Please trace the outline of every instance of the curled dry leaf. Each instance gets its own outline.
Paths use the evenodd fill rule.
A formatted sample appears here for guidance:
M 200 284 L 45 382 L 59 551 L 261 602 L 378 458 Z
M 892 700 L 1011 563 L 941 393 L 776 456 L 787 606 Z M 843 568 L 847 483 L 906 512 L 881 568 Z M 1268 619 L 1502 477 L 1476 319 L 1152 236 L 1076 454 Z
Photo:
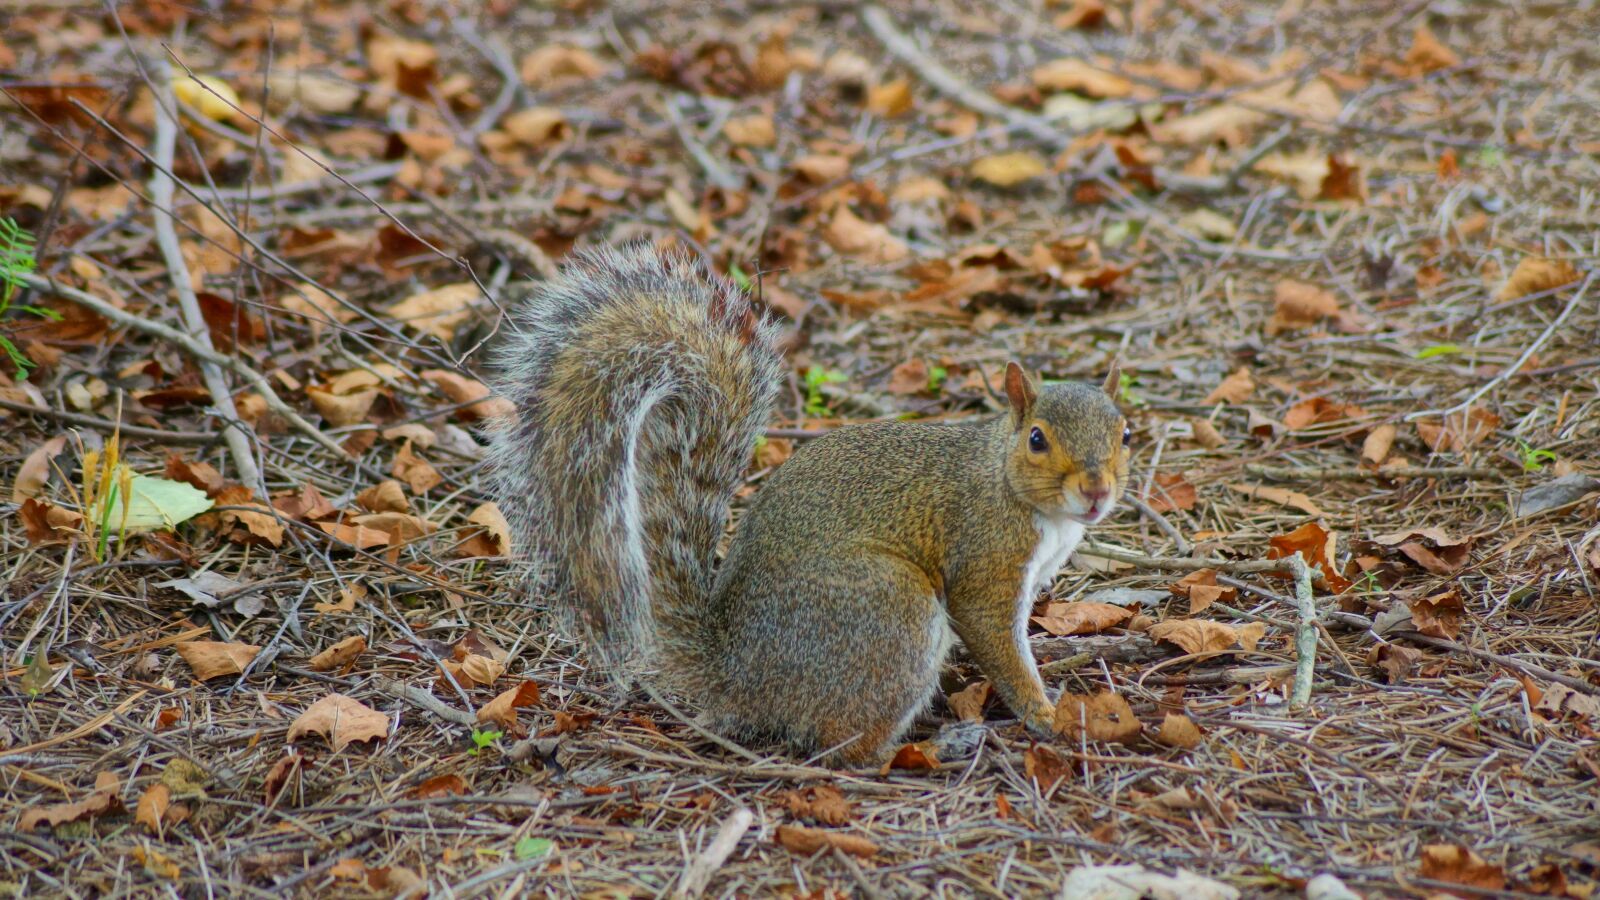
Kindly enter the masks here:
M 52 460 L 65 449 L 67 435 L 58 435 L 46 441 L 29 453 L 18 470 L 14 481 L 11 499 L 12 503 L 21 503 L 25 500 L 39 497 L 48 481 Z
M 414 494 L 422 495 L 443 482 L 443 477 L 427 461 L 416 455 L 412 448 L 411 442 L 407 440 L 396 453 L 391 471 L 395 476 L 406 483 Z
M 204 641 L 180 641 L 174 646 L 177 652 L 191 668 L 195 678 L 204 681 L 219 677 L 241 674 L 245 668 L 260 652 L 261 647 L 247 643 Z
M 230 485 L 219 492 L 215 498 L 215 504 L 220 507 L 230 507 L 219 511 L 221 521 L 227 526 L 237 526 L 229 536 L 235 543 L 281 547 L 284 536 L 284 526 L 275 510 L 256 501 L 250 489 L 241 485 Z
M 993 685 L 988 680 L 980 680 L 950 695 L 947 701 L 949 708 L 963 721 L 983 721 L 983 708 L 993 692 Z
M 1385 423 L 1372 429 L 1364 439 L 1362 449 L 1362 458 L 1364 462 L 1373 466 L 1381 466 L 1388 457 L 1394 441 L 1397 435 L 1397 428 L 1394 424 Z
M 305 522 L 309 522 L 334 516 L 339 512 L 321 493 L 311 482 L 305 482 L 298 491 L 278 494 L 273 497 L 272 506 L 285 517 Z
M 1107 690 L 1090 695 L 1063 693 L 1057 702 L 1054 726 L 1056 732 L 1075 739 L 1081 735 L 1093 740 L 1113 742 L 1129 742 L 1140 734 L 1140 725 L 1126 699 Z
M 33 498 L 24 499 L 18 512 L 30 545 L 36 545 L 66 540 L 83 533 L 84 520 L 81 515 L 50 503 Z
M 1376 668 L 1383 674 L 1385 682 L 1389 684 L 1402 684 L 1413 674 L 1422 655 L 1419 650 L 1390 643 L 1379 643 L 1370 648 L 1365 656 L 1367 664 Z
M 519 74 L 526 84 L 542 89 L 566 82 L 594 80 L 604 74 L 607 68 L 594 54 L 583 48 L 552 44 L 536 49 L 523 58 L 519 67 Z
M 1421 875 L 1425 878 L 1491 890 L 1503 890 L 1508 882 L 1502 867 L 1489 864 L 1470 849 L 1459 845 L 1447 844 L 1430 844 L 1423 847 L 1420 855 Z
M 308 667 L 314 671 L 328 671 L 345 668 L 353 663 L 368 648 L 364 636 L 356 635 L 342 640 L 318 653 L 309 660 Z
M 1246 495 L 1301 510 L 1309 515 L 1321 517 L 1326 514 L 1304 493 L 1276 487 L 1260 485 L 1229 484 L 1225 486 Z
M 390 730 L 390 720 L 388 716 L 342 694 L 333 693 L 312 704 L 291 723 L 286 738 L 291 743 L 308 734 L 316 734 L 326 738 L 337 753 L 350 743 L 384 738 Z
M 875 856 L 879 849 L 876 843 L 867 838 L 842 832 L 824 830 L 795 825 L 781 825 L 776 830 L 776 840 L 779 845 L 794 853 L 808 856 L 826 848 L 833 848 L 847 854 L 864 858 Z
M 1213 569 L 1201 569 L 1190 573 L 1171 585 L 1170 589 L 1174 594 L 1188 598 L 1190 616 L 1196 615 L 1218 601 L 1231 602 L 1236 598 L 1237 588 L 1218 584 L 1218 572 Z
M 887 774 L 890 770 L 929 771 L 937 769 L 940 763 L 937 753 L 932 741 L 922 741 L 902 745 L 891 759 L 882 767 L 882 774 Z
M 1452 588 L 1446 591 L 1426 597 L 1407 600 L 1406 604 L 1416 630 L 1426 635 L 1449 640 L 1453 640 L 1458 636 L 1465 613 L 1464 603 L 1456 589 Z
M 1157 473 L 1154 477 L 1150 493 L 1145 502 L 1156 512 L 1164 512 L 1193 509 L 1197 501 L 1197 489 L 1180 473 Z
M 823 184 L 844 178 L 849 173 L 850 162 L 847 157 L 831 154 L 810 154 L 791 163 L 791 168 L 810 184 Z
M 893 81 L 868 87 L 865 106 L 871 113 L 887 118 L 900 116 L 912 111 L 914 100 L 909 79 L 901 78 Z
M 165 784 L 157 783 L 147 788 L 138 800 L 135 813 L 135 822 L 141 824 L 158 837 L 162 835 L 162 821 L 171 805 L 171 791 Z
M 536 149 L 560 142 L 572 134 L 572 130 L 561 110 L 549 107 L 534 107 L 510 113 L 501 120 L 499 128 L 520 144 Z
M 1337 300 L 1331 292 L 1313 285 L 1289 279 L 1277 282 L 1274 291 L 1274 313 L 1266 326 L 1266 335 L 1272 336 L 1282 332 L 1315 324 L 1323 319 L 1338 316 L 1341 311 Z
M 1502 421 L 1498 415 L 1478 406 L 1472 406 L 1465 410 L 1457 411 L 1438 421 L 1420 420 L 1415 423 L 1419 435 L 1434 453 L 1454 452 L 1461 453 L 1471 448 L 1493 433 Z
M 1299 553 L 1309 565 L 1321 572 L 1328 589 L 1339 594 L 1351 587 L 1351 582 L 1346 579 L 1336 563 L 1337 533 L 1326 528 L 1318 522 L 1308 522 L 1292 531 L 1269 539 L 1268 559 L 1284 559 Z
M 1528 256 L 1521 259 L 1506 282 L 1495 294 L 1495 300 L 1502 302 L 1513 300 L 1532 294 L 1554 289 L 1574 283 L 1581 277 L 1581 273 L 1567 260 L 1546 258 L 1537 256 Z
M 468 420 L 492 419 L 513 414 L 516 407 L 506 398 L 493 396 L 491 390 L 481 382 L 463 376 L 457 373 L 440 369 L 429 369 L 421 372 L 420 377 L 435 387 L 457 404 L 467 404 L 461 411 Z
M 731 118 L 724 124 L 723 133 L 731 143 L 739 146 L 759 148 L 770 148 L 777 143 L 777 131 L 771 116 L 763 113 L 749 115 Z
M 1111 604 L 1091 601 L 1075 601 L 1063 603 L 1049 603 L 1044 616 L 1033 616 L 1031 620 L 1051 634 L 1058 636 L 1096 634 L 1125 622 L 1134 614 L 1131 610 Z
M 451 773 L 432 777 L 420 783 L 406 792 L 407 797 L 422 799 L 451 796 L 463 796 L 470 792 L 469 784 L 459 775 Z
M 456 329 L 470 317 L 472 304 L 480 295 L 478 286 L 470 281 L 446 285 L 410 296 L 387 310 L 388 314 L 416 332 L 433 336 L 446 343 L 453 339 Z
M 1028 152 L 1012 152 L 978 159 L 971 165 L 971 174 L 977 179 L 999 187 L 1012 187 L 1043 175 L 1049 170 L 1046 162 L 1038 155 Z
M 1357 405 L 1335 401 L 1325 397 L 1313 397 L 1294 404 L 1285 415 L 1282 421 L 1285 426 L 1292 431 L 1305 429 L 1315 425 L 1360 418 L 1367 416 L 1368 411 Z
M 477 506 L 467 518 L 467 522 L 477 527 L 454 549 L 457 554 L 464 557 L 496 557 L 509 556 L 513 547 L 509 524 L 497 505 L 492 500 Z
M 488 656 L 475 653 L 469 653 L 459 660 L 449 659 L 440 661 L 440 666 L 464 687 L 489 686 L 505 672 L 505 664 Z
M 1031 70 L 1031 78 L 1034 86 L 1043 91 L 1069 91 L 1093 98 L 1108 99 L 1128 97 L 1135 92 L 1135 84 L 1128 79 L 1096 67 L 1076 58 L 1068 57 L 1050 61 Z
M 846 823 L 852 819 L 852 805 L 838 789 L 830 785 L 818 785 L 804 790 L 792 790 L 780 795 L 780 800 L 792 815 L 827 825 L 838 826 Z
M 884 225 L 866 222 L 855 215 L 848 207 L 840 206 L 823 230 L 823 237 L 836 251 L 874 263 L 889 263 L 904 259 L 910 252 L 906 244 L 891 233 Z
M 1429 572 L 1439 575 L 1452 575 L 1459 571 L 1470 561 L 1470 552 L 1473 541 L 1469 538 L 1455 538 L 1436 526 L 1394 532 L 1375 536 L 1373 542 L 1385 548 L 1396 550 Z
M 1594 695 L 1580 693 L 1562 684 L 1554 683 L 1547 686 L 1534 706 L 1534 710 L 1553 720 L 1562 720 L 1569 719 L 1592 726 L 1600 722 L 1600 699 Z
M 514 726 L 517 720 L 517 709 L 534 706 L 541 704 L 541 695 L 538 685 L 532 681 L 523 681 L 522 683 L 501 693 L 478 710 L 477 718 L 480 723 L 493 722 L 508 729 Z
M 1184 714 L 1169 711 L 1164 717 L 1155 739 L 1161 744 L 1182 749 L 1193 749 L 1199 746 L 1203 739 L 1203 734 L 1197 725 Z
M 1242 367 L 1237 369 L 1220 383 L 1203 401 L 1207 405 L 1222 402 L 1241 404 L 1253 394 L 1255 384 L 1250 372 L 1247 368 Z
M 1426 25 L 1418 25 L 1413 34 L 1413 42 L 1406 55 L 1405 62 L 1413 74 L 1422 74 L 1460 65 L 1460 58 L 1455 52 L 1441 42 Z
M 1036 746 L 1024 751 L 1023 756 L 1025 777 L 1034 783 L 1041 794 L 1047 797 L 1061 784 L 1072 779 L 1075 770 L 1072 762 L 1050 748 L 1042 746 Z
M 359 492 L 354 499 L 360 506 L 372 512 L 386 512 L 409 513 L 411 508 L 400 482 L 390 479 L 386 479 Z
M 124 812 L 125 808 L 120 796 L 120 781 L 114 773 L 102 772 L 96 776 L 96 789 L 88 797 L 79 801 L 33 808 L 25 811 L 17 822 L 16 829 L 24 832 L 31 831 L 42 823 L 52 827 L 102 815 L 115 815 Z
M 1153 640 L 1173 644 L 1188 654 L 1214 653 L 1230 650 L 1237 646 L 1245 650 L 1253 650 L 1265 632 L 1265 624 L 1259 622 L 1237 627 L 1208 620 L 1186 619 L 1164 621 L 1151 626 L 1148 633 Z

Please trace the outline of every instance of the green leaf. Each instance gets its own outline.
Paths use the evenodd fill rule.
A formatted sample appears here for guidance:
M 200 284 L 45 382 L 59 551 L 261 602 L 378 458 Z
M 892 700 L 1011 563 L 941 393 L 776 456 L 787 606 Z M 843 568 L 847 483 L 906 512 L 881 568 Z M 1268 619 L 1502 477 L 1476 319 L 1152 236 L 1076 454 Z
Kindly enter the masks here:
M 1104 229 L 1102 234 L 1101 243 L 1104 247 L 1114 247 L 1126 242 L 1131 238 L 1136 237 L 1139 232 L 1139 227 L 1136 223 L 1126 220 L 1119 220 L 1108 224 Z
M 517 841 L 514 848 L 514 854 L 517 860 L 528 860 L 547 856 L 553 851 L 555 846 L 553 841 L 546 838 L 524 837 Z
M 752 290 L 753 284 L 749 276 L 736 264 L 731 264 L 729 268 L 729 276 L 742 291 L 747 293 Z
M 1416 359 L 1425 360 L 1441 356 L 1461 353 L 1462 349 L 1459 345 L 1451 343 L 1443 343 L 1425 347 L 1416 354 Z
M 188 484 L 159 477 L 134 474 L 131 479 L 126 514 L 124 519 L 123 499 L 120 495 L 113 501 L 106 522 L 109 527 L 130 531 L 168 529 L 211 508 L 214 502 L 204 493 Z

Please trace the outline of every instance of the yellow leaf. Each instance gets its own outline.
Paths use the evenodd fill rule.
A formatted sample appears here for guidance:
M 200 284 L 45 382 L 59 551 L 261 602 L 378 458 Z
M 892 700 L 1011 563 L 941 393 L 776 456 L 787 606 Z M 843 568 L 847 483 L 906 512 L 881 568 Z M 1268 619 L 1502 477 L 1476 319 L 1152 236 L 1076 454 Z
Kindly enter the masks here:
M 1012 152 L 979 159 L 972 164 L 971 173 L 975 178 L 1000 187 L 1011 187 L 1042 175 L 1049 170 L 1045 161 L 1037 155 L 1029 152 Z

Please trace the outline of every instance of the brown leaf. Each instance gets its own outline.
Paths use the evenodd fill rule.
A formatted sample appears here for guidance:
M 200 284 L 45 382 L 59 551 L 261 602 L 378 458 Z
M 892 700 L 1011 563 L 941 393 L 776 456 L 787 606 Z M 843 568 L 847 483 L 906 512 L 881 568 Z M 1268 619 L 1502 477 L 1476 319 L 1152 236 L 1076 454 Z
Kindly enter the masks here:
M 797 825 L 780 825 L 776 830 L 776 840 L 779 845 L 794 853 L 807 856 L 826 848 L 833 848 L 847 854 L 864 858 L 875 856 L 879 849 L 876 843 L 866 838 L 848 833 L 811 828 Z
M 1407 52 L 1405 60 L 1411 71 L 1420 74 L 1460 65 L 1460 58 L 1453 50 L 1441 43 L 1426 25 L 1418 25 L 1414 32 L 1412 45 Z
M 1228 625 L 1208 620 L 1194 619 L 1162 621 L 1150 627 L 1148 634 L 1153 640 L 1173 644 L 1189 654 L 1198 654 L 1225 651 L 1244 644 L 1240 630 Z
M 594 54 L 584 48 L 551 44 L 538 48 L 523 58 L 519 67 L 519 74 L 524 82 L 541 90 L 565 83 L 594 80 L 605 73 L 606 67 Z
M 914 100 L 909 79 L 901 78 L 893 81 L 869 87 L 867 91 L 866 104 L 868 111 L 886 118 L 898 117 L 912 111 Z
M 1589 725 L 1600 724 L 1600 699 L 1591 694 L 1580 693 L 1562 684 L 1553 683 L 1544 688 L 1542 697 L 1533 705 L 1535 710 L 1553 720 L 1559 721 L 1569 718 Z
M 1093 98 L 1110 99 L 1127 97 L 1135 92 L 1135 84 L 1126 78 L 1093 66 L 1077 58 L 1063 57 L 1034 68 L 1031 73 L 1031 81 L 1039 90 L 1054 92 L 1069 91 Z
M 1161 744 L 1182 749 L 1193 749 L 1199 746 L 1203 739 L 1203 734 L 1191 719 L 1180 713 L 1170 712 L 1165 715 L 1156 739 Z
M 413 494 L 422 495 L 443 482 L 443 477 L 425 460 L 413 452 L 411 441 L 407 439 L 396 453 L 391 472 L 410 487 Z
M 1582 274 L 1567 260 L 1526 255 L 1520 260 L 1507 281 L 1495 294 L 1495 300 L 1504 302 L 1571 284 L 1579 280 Z
M 30 452 L 17 471 L 12 490 L 11 502 L 20 504 L 25 500 L 39 497 L 48 481 L 51 468 L 51 461 L 65 449 L 67 436 L 63 434 L 47 440 Z
M 1300 430 L 1319 424 L 1361 418 L 1368 414 L 1366 410 L 1353 404 L 1343 403 L 1324 397 L 1313 397 L 1293 405 L 1283 418 L 1283 424 L 1290 430 Z
M 848 175 L 850 168 L 850 159 L 844 156 L 828 154 L 812 154 L 800 158 L 791 163 L 790 167 L 806 181 L 812 184 L 823 184 L 841 179 Z
M 858 258 L 867 263 L 888 263 L 900 260 L 909 255 L 909 249 L 905 243 L 880 224 L 866 222 L 855 215 L 848 207 L 840 206 L 823 230 L 823 238 L 838 252 Z
M 263 786 L 265 803 L 270 806 L 275 804 L 284 789 L 310 762 L 310 758 L 290 747 L 284 756 L 276 761 L 265 777 Z
M 472 305 L 481 295 L 478 286 L 470 281 L 447 285 L 410 296 L 387 310 L 388 314 L 416 332 L 432 336 L 447 344 L 452 340 L 458 327 L 470 318 Z
M 36 545 L 67 540 L 74 536 L 82 534 L 84 522 L 82 516 L 74 512 L 34 498 L 28 498 L 23 501 L 18 511 L 30 545 Z
M 356 635 L 342 640 L 313 656 L 307 664 L 312 671 L 328 671 L 345 668 L 354 662 L 368 648 L 364 636 Z
M 143 825 L 159 838 L 162 833 L 162 820 L 171 805 L 171 792 L 166 784 L 156 783 L 147 788 L 138 800 L 135 815 L 135 821 Z
M 1460 845 L 1444 844 L 1429 844 L 1421 848 L 1421 875 L 1425 878 L 1491 890 L 1503 890 L 1508 882 L 1502 868 L 1488 863 L 1471 850 Z
M 1025 152 L 1012 152 L 977 159 L 971 166 L 971 173 L 974 178 L 999 187 L 1008 188 L 1031 180 L 1045 174 L 1049 170 L 1046 162 L 1036 154 Z
M 1024 771 L 1025 777 L 1034 782 L 1041 794 L 1047 797 L 1061 784 L 1071 779 L 1074 773 L 1074 768 L 1071 762 L 1050 748 L 1042 746 L 1037 746 L 1023 751 Z
M 1420 437 L 1434 453 L 1455 452 L 1460 453 L 1474 446 L 1493 433 L 1501 421 L 1499 416 L 1479 406 L 1474 406 L 1450 414 L 1441 421 L 1419 421 L 1415 423 Z
M 777 129 L 770 115 L 763 113 L 754 114 L 730 118 L 724 125 L 723 133 L 731 143 L 739 146 L 759 148 L 770 148 L 777 143 Z
M 509 524 L 495 502 L 487 501 L 476 508 L 467 518 L 467 522 L 478 527 L 468 531 L 466 539 L 456 547 L 456 553 L 465 557 L 499 557 L 510 556 L 512 549 L 512 541 Z
M 1369 432 L 1363 442 L 1362 451 L 1362 457 L 1364 461 L 1374 466 L 1380 466 L 1388 456 L 1397 435 L 1397 429 L 1395 425 L 1386 423 L 1376 427 Z
M 549 107 L 532 107 L 507 114 L 499 123 L 499 128 L 519 144 L 537 149 L 555 144 L 571 136 L 572 129 L 561 109 Z
M 1400 684 L 1405 682 L 1415 670 L 1422 653 L 1418 650 L 1391 643 L 1381 643 L 1370 648 L 1366 655 L 1367 664 L 1375 667 L 1383 673 L 1385 682 L 1391 684 Z
M 241 674 L 245 668 L 259 653 L 262 648 L 252 644 L 233 642 L 199 641 L 179 641 L 175 646 L 176 651 L 192 669 L 194 677 L 202 681 L 224 676 Z
M 837 826 L 847 823 L 852 817 L 852 805 L 838 789 L 829 785 L 818 785 L 804 790 L 792 790 L 780 795 L 780 800 L 792 815 L 809 819 L 822 824 Z
M 1044 628 L 1049 633 L 1057 636 L 1095 634 L 1120 624 L 1132 616 L 1132 610 L 1111 604 L 1089 601 L 1072 601 L 1072 602 L 1048 604 L 1045 615 L 1032 617 L 1032 621 Z
M 1470 561 L 1471 539 L 1453 537 L 1440 528 L 1428 527 L 1394 532 L 1376 536 L 1372 540 L 1383 547 L 1395 549 L 1429 572 L 1439 575 L 1454 575 Z
M 390 730 L 390 717 L 344 695 L 333 693 L 312 704 L 291 723 L 286 737 L 290 743 L 307 734 L 317 734 L 326 738 L 337 753 L 350 743 L 384 738 Z
M 410 513 L 410 505 L 400 482 L 390 479 L 386 479 L 361 491 L 354 498 L 359 505 L 372 512 L 387 512 Z
M 420 799 L 467 795 L 471 790 L 461 775 L 451 773 L 431 777 L 405 792 L 409 798 Z
M 298 491 L 273 495 L 272 506 L 285 517 L 305 522 L 326 518 L 337 514 L 338 510 L 330 503 L 312 483 L 306 481 Z
M 886 774 L 891 770 L 897 769 L 913 771 L 929 771 L 937 769 L 940 763 L 935 748 L 930 740 L 902 745 L 897 751 L 890 761 L 883 765 L 882 773 Z
M 522 683 L 499 694 L 477 712 L 477 718 L 480 723 L 493 722 L 508 729 L 514 726 L 517 720 L 517 709 L 539 705 L 541 701 L 541 695 L 538 685 L 532 681 L 523 681 Z
M 420 377 L 434 386 L 457 404 L 469 404 L 460 411 L 466 420 L 492 419 L 512 414 L 516 410 L 511 401 L 503 397 L 493 396 L 491 390 L 481 382 L 463 376 L 457 373 L 440 369 L 429 369 L 421 372 Z
M 1459 634 L 1465 611 L 1464 604 L 1455 588 L 1437 594 L 1406 601 L 1416 630 L 1426 635 L 1453 641 Z
M 948 696 L 947 703 L 952 712 L 960 719 L 966 721 L 983 721 L 983 708 L 993 693 L 993 686 L 988 680 L 979 680 Z
M 927 365 L 923 360 L 914 358 L 898 365 L 891 371 L 888 387 L 890 393 L 901 395 L 913 395 L 923 393 L 929 390 L 929 373 Z
M 1146 503 L 1157 512 L 1164 512 L 1193 509 L 1197 501 L 1197 489 L 1180 473 L 1157 473 L 1154 477 L 1150 494 L 1146 499 Z
M 1195 442 L 1207 449 L 1217 449 L 1225 444 L 1226 440 L 1212 423 L 1206 419 L 1192 419 L 1191 423 Z
M 234 507 L 219 510 L 219 515 L 223 524 L 244 526 L 242 531 L 236 529 L 230 537 L 237 543 L 281 547 L 284 537 L 284 527 L 276 511 L 256 501 L 255 496 L 249 488 L 241 485 L 229 485 L 217 493 L 214 499 L 218 507 Z
M 100 772 L 96 779 L 96 790 L 83 800 L 28 809 L 21 816 L 16 826 L 19 831 L 27 832 L 42 824 L 54 826 L 103 815 L 115 815 L 126 811 L 119 794 L 120 786 L 115 774 L 108 772 Z
M 1255 385 L 1249 369 L 1241 367 L 1227 377 L 1205 398 L 1204 403 L 1208 405 L 1220 402 L 1236 404 L 1242 403 L 1252 395 Z
M 1237 597 L 1237 588 L 1218 584 L 1218 572 L 1213 569 L 1201 569 L 1190 573 L 1169 587 L 1174 594 L 1189 598 L 1189 613 L 1192 617 L 1218 601 L 1231 602 Z
M 1321 517 L 1326 514 L 1308 496 L 1302 493 L 1282 488 L 1261 485 L 1227 484 L 1228 488 L 1249 496 L 1301 510 L 1309 515 Z
M 1275 310 L 1265 329 L 1267 335 L 1272 336 L 1285 331 L 1312 325 L 1323 319 L 1339 316 L 1341 310 L 1336 298 L 1331 292 L 1313 285 L 1289 279 L 1278 281 L 1274 291 Z
M 1140 725 L 1125 698 L 1107 690 L 1091 695 L 1062 694 L 1057 702 L 1054 725 L 1055 732 L 1076 740 L 1081 735 L 1093 740 L 1115 742 L 1129 742 L 1140 734 Z

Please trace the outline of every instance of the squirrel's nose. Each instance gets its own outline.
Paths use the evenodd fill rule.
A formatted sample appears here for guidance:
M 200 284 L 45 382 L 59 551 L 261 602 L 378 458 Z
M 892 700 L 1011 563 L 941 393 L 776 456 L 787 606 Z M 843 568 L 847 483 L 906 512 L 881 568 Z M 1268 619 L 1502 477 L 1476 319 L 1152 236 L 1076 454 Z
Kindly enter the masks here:
M 1109 498 L 1110 491 L 1110 487 L 1100 484 L 1094 484 L 1085 487 L 1082 492 L 1084 498 L 1092 508 L 1100 505 Z

